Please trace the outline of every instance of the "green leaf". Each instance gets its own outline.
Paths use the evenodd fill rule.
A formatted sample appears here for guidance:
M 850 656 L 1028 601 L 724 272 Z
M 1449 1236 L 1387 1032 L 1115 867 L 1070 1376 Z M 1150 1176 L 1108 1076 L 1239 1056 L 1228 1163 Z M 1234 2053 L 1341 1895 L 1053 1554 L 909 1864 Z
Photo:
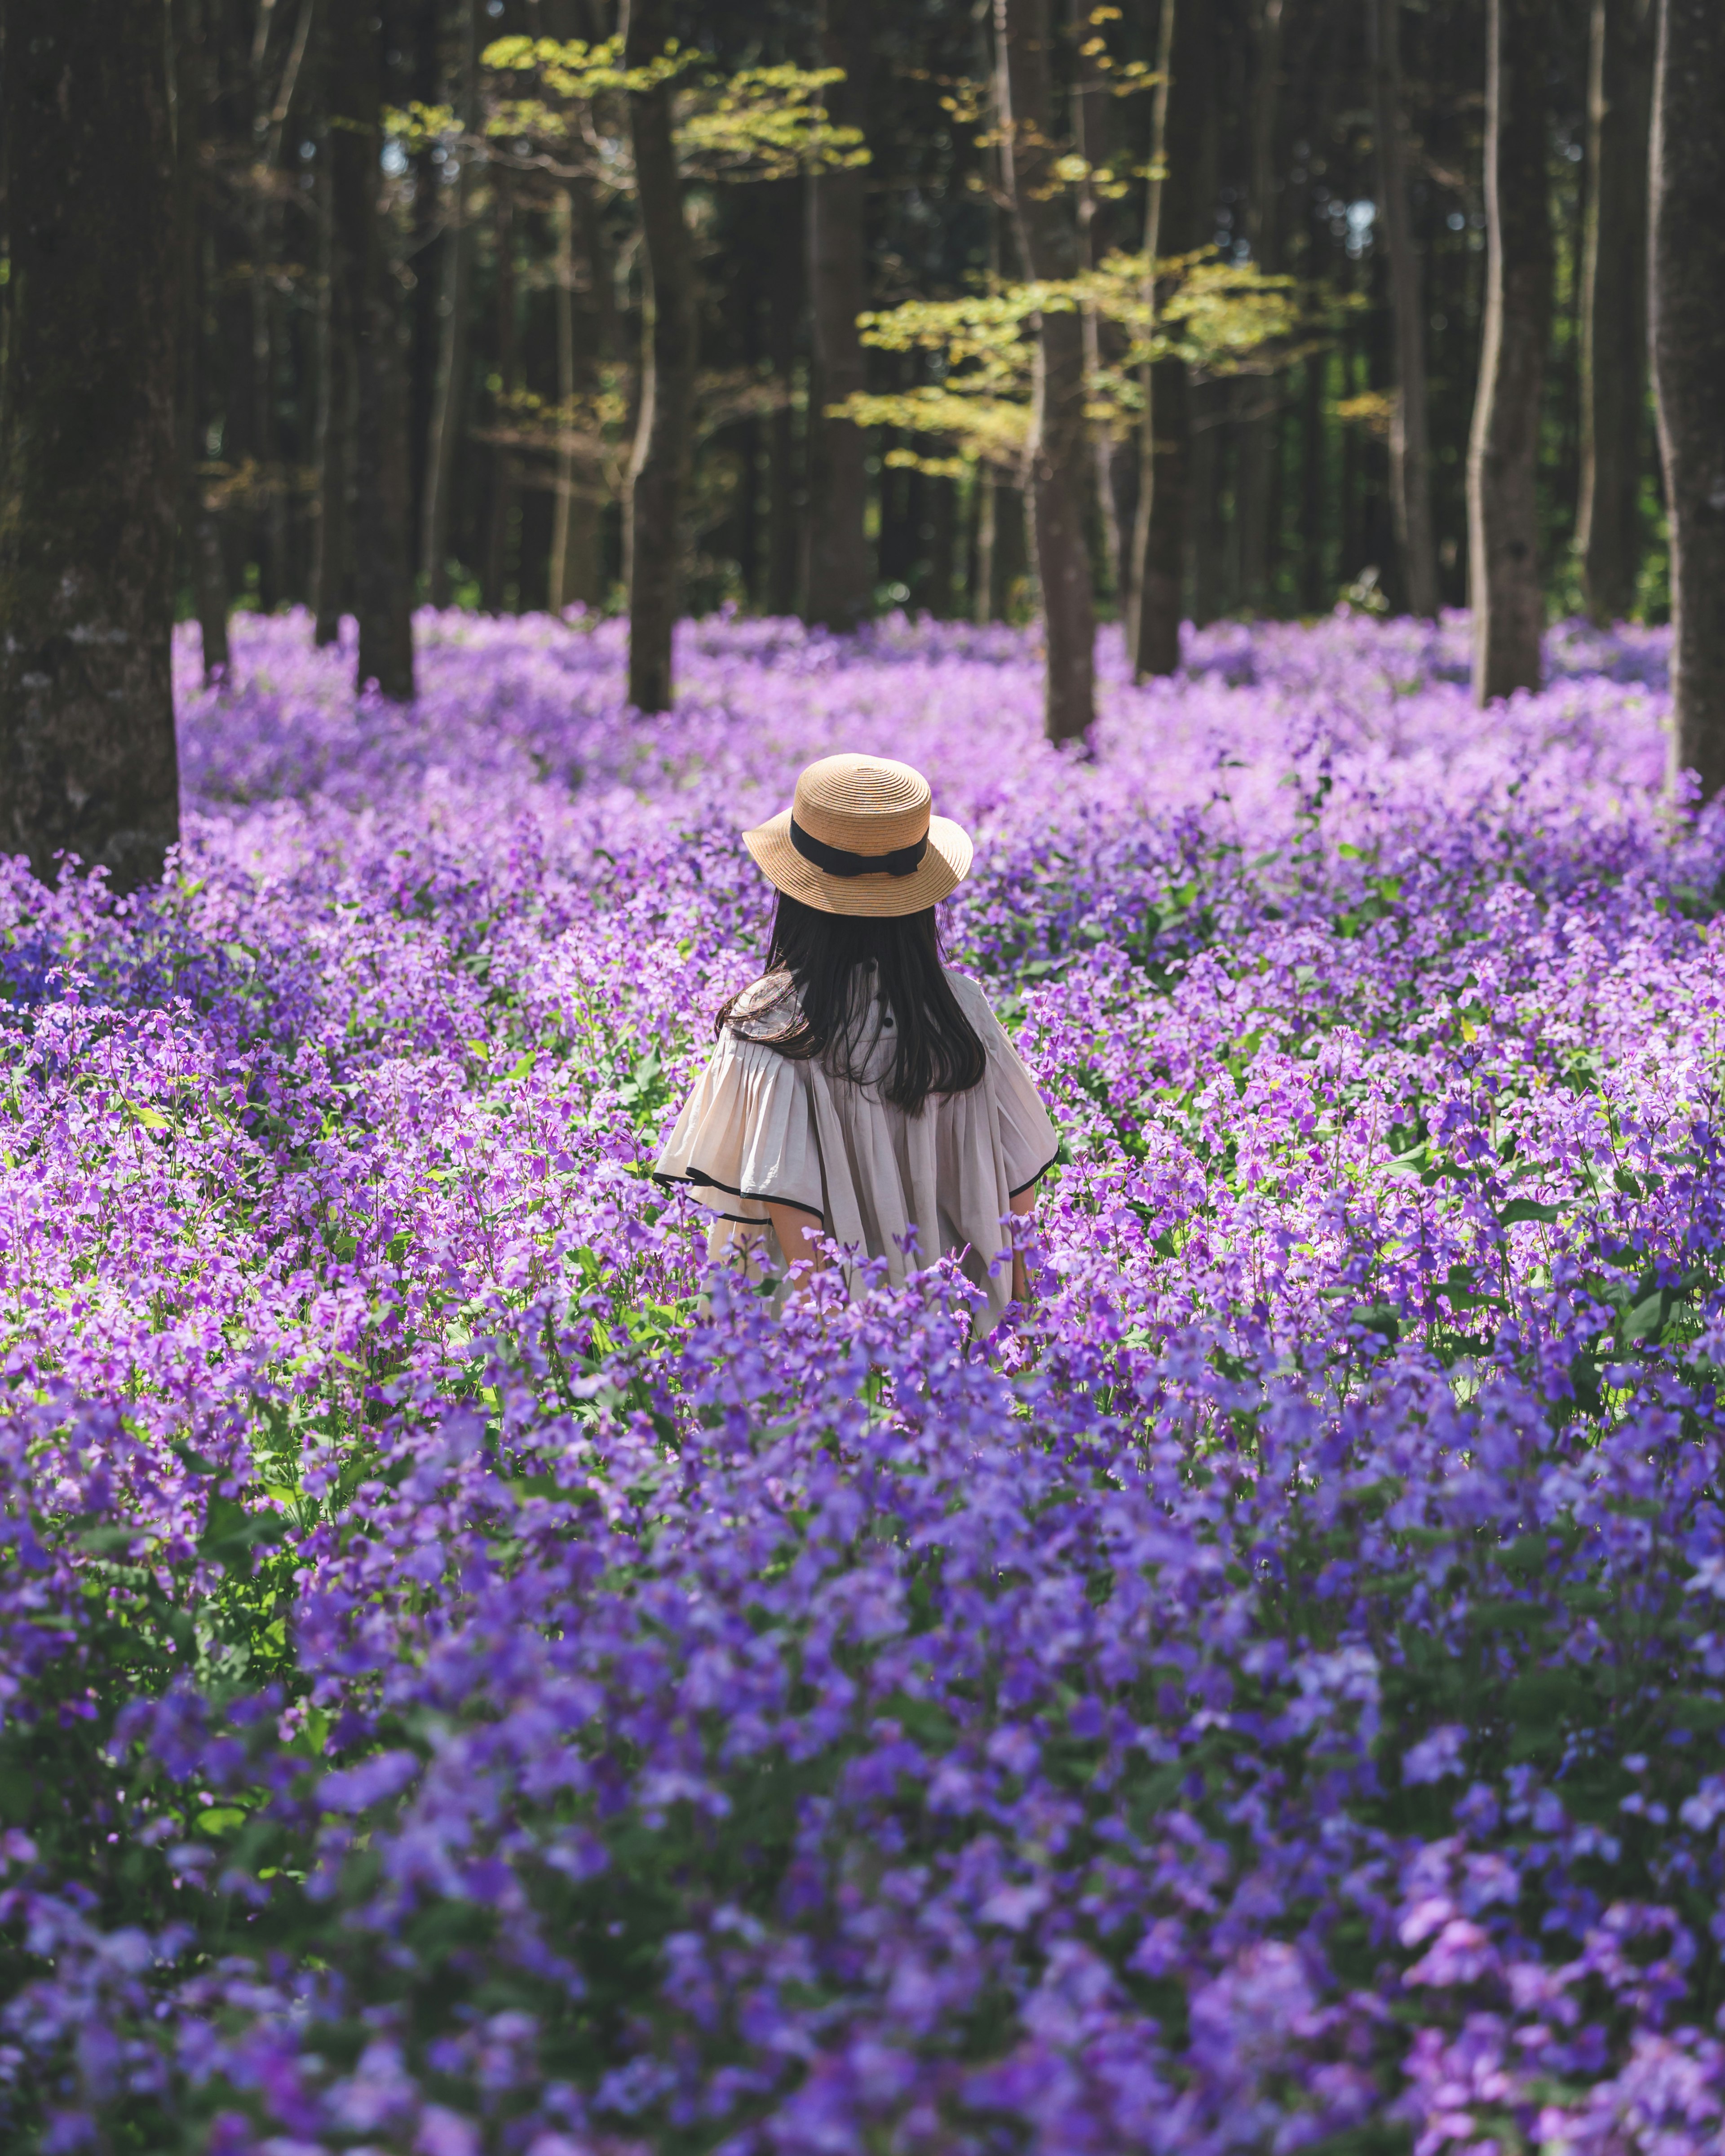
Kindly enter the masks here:
M 1656 1337 L 1663 1325 L 1666 1313 L 1666 1291 L 1661 1289 L 1635 1305 L 1623 1322 L 1623 1337 L 1626 1341 Z
M 233 1499 L 215 1494 L 208 1502 L 205 1529 L 198 1544 L 200 1555 L 222 1563 L 227 1571 L 249 1578 L 253 1568 L 254 1548 L 285 1540 L 287 1523 L 275 1512 L 253 1513 Z
M 1561 1218 L 1563 1209 L 1561 1204 L 1544 1204 L 1527 1199 L 1516 1199 L 1495 1215 L 1500 1225 L 1506 1228 L 1521 1222 L 1538 1222 L 1548 1224 L 1554 1224 Z

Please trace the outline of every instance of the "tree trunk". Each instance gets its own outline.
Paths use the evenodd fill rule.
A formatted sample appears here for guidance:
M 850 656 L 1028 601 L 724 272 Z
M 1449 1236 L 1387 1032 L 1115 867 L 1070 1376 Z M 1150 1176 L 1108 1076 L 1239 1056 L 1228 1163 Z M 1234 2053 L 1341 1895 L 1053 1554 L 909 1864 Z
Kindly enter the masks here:
M 1634 605 L 1641 547 L 1640 498 L 1645 403 L 1647 198 L 1653 39 L 1653 0 L 1593 0 L 1589 52 L 1588 191 L 1581 293 L 1581 470 L 1576 539 L 1589 615 L 1602 627 L 1625 617 Z
M 570 263 L 571 379 L 575 393 L 597 389 L 600 362 L 617 359 L 620 341 L 613 290 L 613 275 L 594 189 L 586 180 L 573 182 L 568 193 L 572 240 L 585 269 L 588 300 L 583 307 L 572 303 L 579 280 L 573 256 Z M 576 602 L 597 608 L 607 596 L 601 554 L 603 505 L 598 466 L 590 453 L 576 454 L 571 465 L 568 518 L 563 541 L 562 605 Z
M 1373 126 L 1379 202 L 1394 323 L 1394 407 L 1389 448 L 1392 502 L 1396 538 L 1409 609 L 1418 617 L 1435 619 L 1439 608 L 1436 557 L 1432 516 L 1422 276 L 1412 237 L 1405 172 L 1399 36 L 1400 0 L 1366 0 L 1373 94 Z
M 628 104 L 642 229 L 644 283 L 640 403 L 629 474 L 625 536 L 625 568 L 629 610 L 629 701 L 644 714 L 667 710 L 672 702 L 672 644 L 679 602 L 682 503 L 691 444 L 697 331 L 691 254 L 673 137 L 670 88 L 662 85 L 629 93 Z M 669 0 L 624 0 L 624 54 L 626 68 L 642 69 L 664 53 L 671 33 Z
M 783 618 L 796 613 L 798 562 L 798 480 L 795 404 L 796 339 L 801 306 L 802 250 L 780 248 L 773 264 L 768 296 L 768 357 L 776 396 L 768 439 L 767 611 Z M 793 191 L 803 182 L 790 181 L 771 183 L 771 192 L 788 197 L 784 213 L 788 218 L 795 210 Z
M 426 461 L 426 490 L 423 516 L 422 571 L 428 598 L 434 607 L 448 606 L 450 596 L 449 563 L 452 504 L 459 453 L 466 434 L 469 331 L 474 243 L 471 219 L 472 177 L 475 152 L 464 141 L 455 187 L 453 218 L 445 244 L 445 270 L 439 369 Z M 462 0 L 461 126 L 470 139 L 480 126 L 478 69 L 479 0 Z
M 1340 580 L 1347 583 L 1357 580 L 1368 563 L 1364 492 L 1366 473 L 1363 429 L 1353 424 L 1342 427 L 1342 489 Z M 1359 394 L 1367 385 L 1361 378 L 1361 351 L 1357 321 L 1346 318 L 1338 341 L 1342 398 L 1344 402 Z
M 512 176 L 500 165 L 492 174 L 496 266 L 495 309 L 497 376 L 505 425 L 515 424 L 515 413 L 509 402 L 519 388 L 513 213 L 514 198 Z M 485 575 L 485 603 L 493 613 L 504 610 L 511 534 L 518 495 L 518 465 L 514 449 L 501 443 L 495 447 Z
M 1140 367 L 1138 383 L 1142 405 L 1137 444 L 1137 482 L 1127 566 L 1122 580 L 1126 654 L 1135 681 L 1157 669 L 1151 665 L 1151 646 L 1158 640 L 1149 613 L 1166 594 L 1151 593 L 1152 534 L 1157 491 L 1162 478 L 1157 469 L 1157 425 L 1168 416 L 1170 398 L 1158 399 L 1157 366 L 1147 356 Z M 1174 0 L 1161 0 L 1158 18 L 1155 86 L 1153 94 L 1142 249 L 1146 263 L 1142 290 L 1148 331 L 1153 332 L 1160 296 L 1157 266 L 1166 245 L 1163 233 L 1168 172 L 1168 127 L 1177 28 L 1183 28 L 1190 8 Z M 1177 593 L 1174 632 L 1178 666 L 1178 604 Z
M 294 110 L 312 28 L 315 0 L 302 0 L 278 71 L 271 68 L 272 23 L 277 0 L 260 0 L 254 15 L 249 73 L 251 102 L 251 152 L 254 175 L 248 218 L 250 269 L 249 295 L 254 408 L 252 430 L 259 472 L 257 536 L 260 602 L 267 611 L 283 602 L 289 588 L 290 484 L 276 393 L 281 378 L 291 377 L 292 357 L 281 299 L 270 273 L 285 253 L 285 207 L 276 188 L 284 136 Z
M 204 283 L 203 271 L 207 208 L 199 177 L 206 95 L 204 18 L 197 0 L 179 0 L 170 18 L 175 74 L 175 151 L 182 312 L 179 350 L 182 550 L 193 585 L 206 686 L 224 675 L 229 666 L 227 590 L 217 521 L 204 483 L 207 370 L 204 352 Z
M 1127 615 L 1128 654 L 1135 679 L 1174 674 L 1179 666 L 1190 476 L 1192 398 L 1185 361 L 1170 356 L 1143 371 L 1139 488 L 1133 536 L 1132 606 Z M 1166 178 L 1149 183 L 1145 236 L 1147 255 L 1186 254 L 1200 244 L 1205 207 L 1201 198 L 1202 146 L 1209 85 L 1208 22 L 1199 0 L 1163 0 L 1158 64 L 1168 80 L 1157 90 L 1153 111 L 1152 167 L 1166 169 Z
M 1184 497 L 1191 616 L 1196 627 L 1205 626 L 1217 617 L 1224 604 L 1229 533 L 1223 506 L 1224 449 L 1228 433 L 1229 383 L 1214 378 L 1194 381 L 1188 378 L 1187 483 Z M 1214 239 L 1216 229 L 1222 126 L 1229 89 L 1225 69 L 1226 46 L 1219 45 L 1213 32 L 1202 41 L 1199 54 L 1205 78 L 1197 129 L 1194 244 L 1201 245 Z M 1200 24 L 1209 23 L 1207 13 L 1199 16 Z
M 165 26 L 161 0 L 8 0 L 0 85 L 0 153 L 9 238 L 4 377 L 0 402 L 0 852 L 24 854 L 38 877 L 52 878 L 63 849 L 105 869 L 124 891 L 157 878 L 180 832 L 171 665 L 176 507 L 180 491 L 176 422 L 179 266 Z
M 1086 444 L 1083 326 L 1076 311 L 1047 310 L 1039 318 L 1031 439 L 1027 454 L 1034 546 L 1048 648 L 1044 726 L 1054 742 L 1086 737 L 1093 721 L 1095 617 L 1091 567 L 1083 522 Z M 1033 279 L 1070 279 L 1077 269 L 1076 232 L 1070 208 L 1060 198 L 1053 128 L 1049 0 L 995 0 L 999 110 L 1006 137 L 1005 167 L 1021 254 Z
M 1245 227 L 1254 263 L 1268 273 L 1279 266 L 1279 223 L 1276 196 L 1276 147 L 1282 78 L 1286 0 L 1251 0 L 1250 10 L 1253 74 L 1250 109 L 1250 167 Z M 1236 426 L 1235 525 L 1240 559 L 1240 597 L 1249 611 L 1261 612 L 1269 603 L 1273 550 L 1270 511 L 1271 465 L 1279 439 L 1276 381 L 1246 378 L 1239 391 L 1252 409 Z
M 362 4 L 331 8 L 331 132 L 346 142 L 334 161 L 332 213 L 337 236 L 336 257 L 347 281 L 347 308 L 356 331 L 355 419 L 348 506 L 358 631 L 357 685 L 372 681 L 391 700 L 409 701 L 413 694 L 406 395 L 397 289 L 386 249 L 379 197 L 382 34 L 378 18 Z
M 991 561 L 990 619 L 999 621 L 1022 620 L 1026 612 L 1034 610 L 1030 601 L 1031 578 L 1028 536 L 1029 506 L 1022 488 L 1008 481 L 996 481 L 994 488 L 993 533 Z
M 970 619 L 978 626 L 985 625 L 993 619 L 993 580 L 996 541 L 996 509 L 997 482 L 986 465 L 977 466 L 972 477 L 973 539 L 971 552 Z
M 256 463 L 254 551 L 258 568 L 258 598 L 263 611 L 270 612 L 280 601 L 283 531 L 280 516 L 282 471 L 275 423 L 275 345 L 269 269 L 274 256 L 276 221 L 264 179 L 264 145 L 267 127 L 267 90 L 265 73 L 274 0 L 261 0 L 254 13 L 249 78 L 252 104 L 250 148 L 253 163 L 253 186 L 245 208 L 249 273 L 246 300 L 251 354 L 249 377 L 253 403 L 250 432 Z
M 276 255 L 279 221 L 267 187 L 264 146 L 268 127 L 266 67 L 272 5 L 257 8 L 250 68 L 254 186 L 248 208 L 249 330 L 252 350 L 251 381 L 254 404 L 252 428 L 259 485 L 256 538 L 259 602 L 264 611 L 272 611 L 281 599 L 285 546 L 280 447 L 277 436 L 275 388 L 276 328 L 269 271 Z
M 1089 0 L 1069 0 L 1069 31 L 1078 50 L 1071 97 L 1075 148 L 1089 169 L 1080 186 L 1077 213 L 1079 260 L 1085 273 L 1093 272 L 1115 244 L 1111 201 L 1094 183 L 1093 174 L 1112 167 L 1110 112 L 1116 101 L 1110 95 L 1109 80 L 1086 47 L 1092 42 Z M 1135 567 L 1134 526 L 1131 513 L 1122 521 L 1122 501 L 1133 491 L 1120 468 L 1132 464 L 1132 453 L 1105 429 L 1097 429 L 1093 439 L 1094 480 L 1108 583 L 1122 621 L 1130 620 Z M 1119 326 L 1088 307 L 1083 317 L 1086 372 L 1095 374 L 1103 365 L 1117 366 L 1124 357 L 1125 338 Z
M 314 436 L 316 476 L 311 576 L 315 643 L 323 648 L 338 641 L 342 615 L 351 603 L 352 547 L 349 514 L 355 413 L 356 362 L 353 308 L 358 273 L 351 259 L 351 214 L 337 215 L 337 204 L 349 205 L 363 193 L 367 181 L 367 144 L 350 129 L 331 125 L 334 53 L 326 12 L 321 27 L 324 120 L 317 146 L 316 181 L 320 256 L 316 322 L 317 395 Z
M 1674 771 L 1695 770 L 1705 799 L 1725 788 L 1725 221 L 1719 213 L 1725 192 L 1725 17 L 1714 0 L 1662 0 L 1654 93 L 1651 168 L 1651 350 L 1671 540 Z
M 853 629 L 868 611 L 874 582 L 865 521 L 867 506 L 866 436 L 851 421 L 829 417 L 827 408 L 867 388 L 867 366 L 855 320 L 868 303 L 865 168 L 815 168 L 806 182 L 808 259 L 815 384 L 809 415 L 809 481 L 813 513 L 808 520 L 804 603 L 807 620 L 836 629 Z M 845 69 L 845 78 L 829 92 L 829 114 L 835 125 L 862 126 L 866 120 L 870 59 L 869 0 L 824 0 L 820 64 Z
M 554 212 L 556 333 L 559 428 L 554 473 L 552 544 L 548 575 L 548 608 L 559 614 L 574 596 L 571 585 L 571 557 L 576 513 L 576 459 L 572 434 L 577 379 L 574 249 L 575 206 L 572 188 L 566 187 Z
M 1327 530 L 1327 448 L 1324 392 L 1328 357 L 1327 352 L 1310 356 L 1303 365 L 1301 392 L 1301 603 L 1304 612 L 1313 616 L 1322 611 L 1332 593 L 1327 588 L 1324 572 Z
M 1213 378 L 1189 385 L 1191 434 L 1188 502 L 1191 521 L 1192 619 L 1199 629 L 1216 620 L 1224 612 L 1228 598 L 1227 559 L 1229 533 L 1223 499 L 1230 383 Z
M 953 589 L 958 535 L 958 499 L 956 482 L 951 478 L 938 476 L 929 479 L 926 489 L 929 536 L 927 572 L 920 596 L 928 612 L 938 619 L 952 619 L 954 609 Z
M 1473 616 L 1472 696 L 1479 706 L 1540 681 L 1544 607 L 1538 553 L 1537 470 L 1543 361 L 1551 314 L 1553 259 L 1546 171 L 1545 69 L 1551 0 L 1488 0 L 1486 143 L 1487 279 L 1480 375 L 1469 448 L 1470 588 Z
M 428 138 L 410 160 L 406 259 L 412 273 L 397 295 L 408 473 L 408 547 L 409 564 L 418 565 L 424 552 L 424 523 L 430 480 L 428 453 L 432 444 L 441 345 L 441 305 L 446 298 L 449 262 L 439 244 L 443 192 L 432 145 Z M 443 33 L 449 0 L 357 0 L 363 9 L 376 4 L 382 10 L 386 79 L 429 109 L 443 105 L 449 85 L 444 66 Z M 338 8 L 354 0 L 325 0 Z

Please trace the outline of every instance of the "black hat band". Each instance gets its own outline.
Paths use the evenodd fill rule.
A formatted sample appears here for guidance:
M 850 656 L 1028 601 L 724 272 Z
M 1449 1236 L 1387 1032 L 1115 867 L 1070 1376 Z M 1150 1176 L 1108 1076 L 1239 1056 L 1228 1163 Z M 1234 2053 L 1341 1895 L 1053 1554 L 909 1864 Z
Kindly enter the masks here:
M 901 878 L 914 874 L 926 856 L 930 841 L 927 832 L 912 844 L 882 855 L 868 856 L 828 845 L 806 832 L 792 816 L 788 832 L 793 847 L 812 865 L 834 876 L 847 879 L 880 874 Z

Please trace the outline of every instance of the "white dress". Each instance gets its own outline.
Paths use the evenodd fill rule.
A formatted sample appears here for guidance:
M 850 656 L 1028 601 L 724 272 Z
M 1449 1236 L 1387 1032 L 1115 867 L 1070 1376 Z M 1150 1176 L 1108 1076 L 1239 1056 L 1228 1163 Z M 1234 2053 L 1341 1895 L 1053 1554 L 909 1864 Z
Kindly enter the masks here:
M 768 974 L 740 998 L 701 1079 L 666 1138 L 653 1172 L 662 1182 L 687 1184 L 701 1204 L 717 1214 L 709 1237 L 709 1257 L 758 1255 L 781 1276 L 787 1260 L 769 1223 L 767 1199 L 815 1216 L 840 1246 L 885 1260 L 893 1282 L 942 1253 L 958 1254 L 964 1273 L 988 1294 L 992 1322 L 1011 1298 L 1011 1263 L 993 1264 L 1011 1241 L 1004 1223 L 1013 1198 L 1035 1183 L 1054 1163 L 1060 1142 L 1029 1072 L 974 981 L 952 973 L 947 978 L 987 1053 L 983 1080 L 965 1093 L 930 1096 L 914 1116 L 884 1100 L 875 1082 L 893 1060 L 891 1018 L 871 993 L 860 1001 L 856 1081 L 836 1075 L 820 1061 L 787 1058 L 769 1044 L 799 1022 L 799 1009 L 788 974 Z M 914 1250 L 907 1260 L 903 1244 L 914 1232 Z

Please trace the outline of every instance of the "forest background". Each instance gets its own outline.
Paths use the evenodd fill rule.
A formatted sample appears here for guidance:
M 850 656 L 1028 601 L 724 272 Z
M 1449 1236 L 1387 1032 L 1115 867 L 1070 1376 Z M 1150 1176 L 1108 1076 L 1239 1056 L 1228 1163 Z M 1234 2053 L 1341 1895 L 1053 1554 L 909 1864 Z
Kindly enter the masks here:
M 9 0 L 0 93 L 7 254 L 0 533 L 0 745 L 15 773 L 8 840 L 42 873 L 65 850 L 132 884 L 155 874 L 178 828 L 167 629 L 195 613 L 210 675 L 225 668 L 230 609 L 308 606 L 320 644 L 357 617 L 358 683 L 411 699 L 414 604 L 629 618 L 629 703 L 668 709 L 675 620 L 729 605 L 845 631 L 887 609 L 1044 624 L 1049 737 L 1089 737 L 1097 619 L 1118 616 L 1137 679 L 1178 667 L 1182 622 L 1358 608 L 1425 615 L 1472 599 L 1475 701 L 1540 685 L 1542 632 L 1554 613 L 1676 623 L 1672 773 L 1725 779 L 1725 275 L 1715 102 L 1725 37 L 1702 0 L 1238 0 L 1123 8 L 1088 0 L 824 0 L 762 7 L 562 0 Z
M 506 36 L 599 40 L 613 26 L 578 0 L 391 0 L 363 39 L 331 38 L 311 0 L 182 0 L 177 85 L 186 143 L 195 367 L 185 448 L 204 545 L 178 564 L 182 609 L 310 603 L 327 620 L 352 572 L 327 531 L 351 417 L 328 397 L 343 328 L 331 280 L 340 110 L 363 67 L 391 126 L 382 157 L 381 274 L 402 356 L 377 418 L 407 490 L 403 572 L 428 599 L 505 609 L 622 603 L 623 515 L 644 298 L 639 206 L 618 156 L 565 180 L 544 140 L 495 133 L 519 80 L 480 58 Z M 827 101 L 867 146 L 861 175 L 696 176 L 688 206 L 700 367 L 685 535 L 687 609 L 854 613 L 902 605 L 940 617 L 1024 618 L 1034 598 L 1016 472 L 973 459 L 945 470 L 901 424 L 865 429 L 865 585 L 834 596 L 810 587 L 820 475 L 841 429 L 825 407 L 858 388 L 898 398 L 940 382 L 944 354 L 868 347 L 824 316 L 994 290 L 1025 275 L 1001 173 L 989 10 L 902 0 L 742 7 L 708 0 L 669 21 L 726 72 L 773 62 L 847 67 Z M 1315 332 L 1239 374 L 1193 370 L 1184 608 L 1197 624 L 1232 613 L 1315 613 L 1343 597 L 1402 609 L 1410 597 L 1393 525 L 1389 431 L 1397 384 L 1389 249 L 1379 212 L 1369 12 L 1358 0 L 1223 0 L 1191 9 L 1190 68 L 1173 104 L 1182 169 L 1165 211 L 1164 252 L 1204 249 L 1297 279 Z M 1661 620 L 1668 609 L 1667 560 L 1645 354 L 1644 303 L 1651 10 L 1568 4 L 1549 8 L 1541 146 L 1550 207 L 1549 333 L 1538 447 L 1543 577 L 1555 608 Z M 1410 242 L 1423 262 L 1433 542 L 1443 603 L 1466 601 L 1466 469 L 1486 294 L 1482 0 L 1400 9 Z M 1081 6 L 1058 28 L 1052 55 L 1069 153 L 1117 180 L 1072 185 L 1083 261 L 1142 245 L 1158 10 Z M 1137 459 L 1106 444 L 1084 512 L 1102 608 L 1119 608 Z M 1614 154 L 1612 229 L 1589 271 L 1589 231 Z M 1604 461 L 1611 515 L 1590 516 Z

